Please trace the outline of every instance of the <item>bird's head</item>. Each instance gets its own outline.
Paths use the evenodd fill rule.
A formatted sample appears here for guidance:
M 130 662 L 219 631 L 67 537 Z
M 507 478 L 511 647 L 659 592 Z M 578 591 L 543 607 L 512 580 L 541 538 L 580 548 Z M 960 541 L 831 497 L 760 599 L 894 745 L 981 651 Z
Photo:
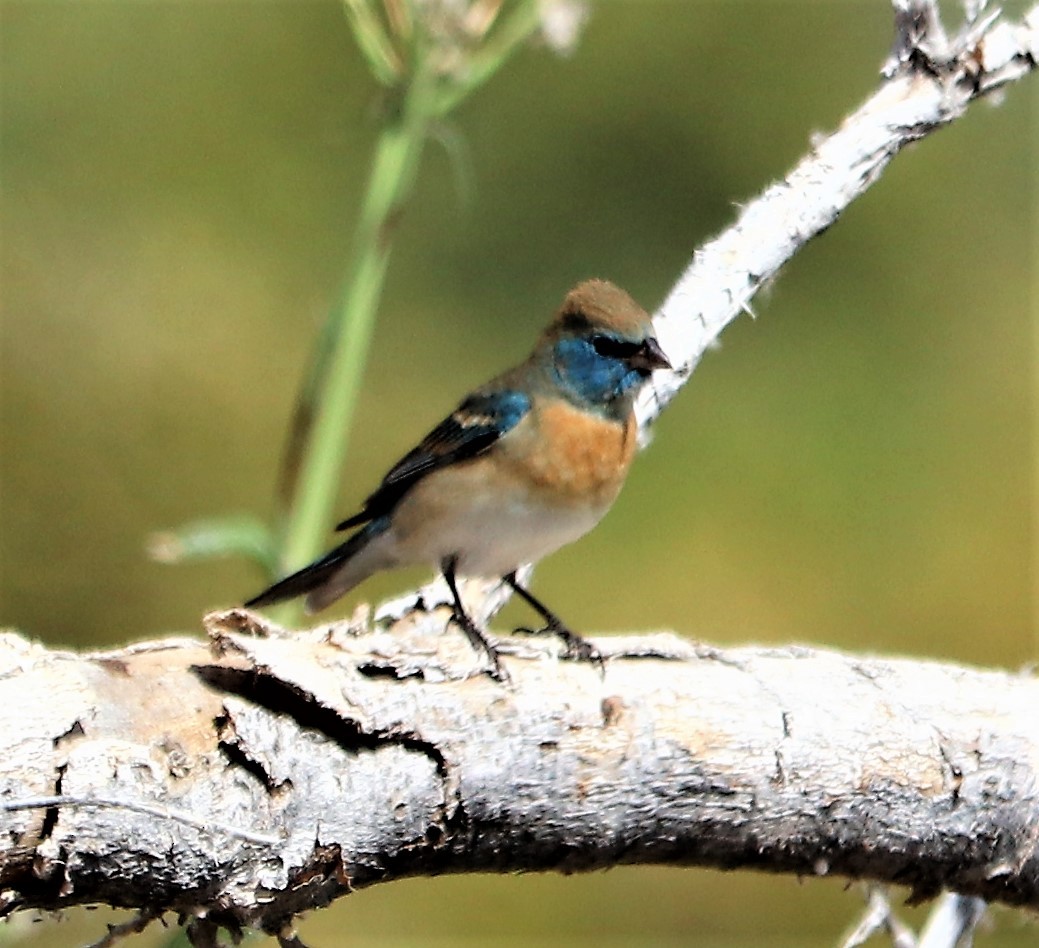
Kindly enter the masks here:
M 611 283 L 603 280 L 589 280 L 579 284 L 567 294 L 562 306 L 541 338 L 539 349 L 550 361 L 553 374 L 569 397 L 586 405 L 602 408 L 626 408 L 641 385 L 655 369 L 672 367 L 655 337 L 649 315 L 625 292 Z

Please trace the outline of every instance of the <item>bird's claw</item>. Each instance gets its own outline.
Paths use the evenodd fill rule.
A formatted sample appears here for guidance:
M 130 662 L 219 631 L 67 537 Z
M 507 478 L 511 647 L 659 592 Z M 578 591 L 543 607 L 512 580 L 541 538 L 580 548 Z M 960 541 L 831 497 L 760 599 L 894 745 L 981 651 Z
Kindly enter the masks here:
M 597 665 L 601 675 L 605 674 L 605 658 L 596 646 L 581 636 L 558 623 L 549 622 L 542 629 L 535 629 L 525 626 L 519 626 L 513 630 L 515 634 L 531 635 L 552 634 L 560 638 L 563 642 L 565 647 L 561 657 L 566 660 L 591 662 Z
M 571 632 L 568 636 L 563 636 L 566 647 L 563 658 L 570 660 L 590 662 L 596 665 L 601 676 L 605 677 L 605 658 L 598 648 L 586 639 Z
M 511 677 L 502 664 L 498 650 L 484 633 L 463 613 L 452 612 L 448 622 L 453 622 L 461 628 L 475 651 L 484 653 L 489 661 L 489 666 L 486 670 L 490 677 L 501 684 L 511 684 Z

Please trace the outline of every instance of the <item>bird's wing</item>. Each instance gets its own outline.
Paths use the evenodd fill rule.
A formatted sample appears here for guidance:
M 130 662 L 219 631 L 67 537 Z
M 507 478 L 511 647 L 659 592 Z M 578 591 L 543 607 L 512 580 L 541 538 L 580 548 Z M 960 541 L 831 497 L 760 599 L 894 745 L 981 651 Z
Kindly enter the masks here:
M 389 512 L 412 486 L 431 472 L 481 454 L 518 423 L 530 411 L 531 403 L 528 394 L 512 389 L 474 393 L 462 402 L 456 410 L 433 429 L 419 444 L 392 467 L 374 493 L 367 498 L 360 512 L 337 525 L 337 531 L 352 528 Z

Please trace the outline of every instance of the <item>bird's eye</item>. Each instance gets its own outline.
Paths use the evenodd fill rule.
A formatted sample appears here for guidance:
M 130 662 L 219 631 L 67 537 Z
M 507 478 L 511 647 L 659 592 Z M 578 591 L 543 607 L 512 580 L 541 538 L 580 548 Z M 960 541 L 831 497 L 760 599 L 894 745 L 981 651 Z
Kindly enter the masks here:
M 624 341 L 607 335 L 593 335 L 590 341 L 593 348 L 598 355 L 608 358 L 619 359 L 627 359 L 636 353 L 640 347 L 639 343 Z

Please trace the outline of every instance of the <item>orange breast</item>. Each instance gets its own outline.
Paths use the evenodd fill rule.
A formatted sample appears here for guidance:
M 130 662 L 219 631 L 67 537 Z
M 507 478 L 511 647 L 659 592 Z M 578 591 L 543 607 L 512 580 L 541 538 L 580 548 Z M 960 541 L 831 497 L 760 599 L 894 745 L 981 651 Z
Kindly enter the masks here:
M 623 424 L 578 409 L 563 400 L 552 400 L 537 406 L 528 418 L 531 425 L 522 424 L 513 431 L 517 438 L 503 440 L 502 445 L 511 440 L 515 451 L 509 451 L 509 461 L 518 475 L 538 489 L 544 490 L 546 499 L 553 497 L 562 504 L 579 503 L 608 506 L 617 495 L 630 467 L 636 444 L 634 415 L 630 416 Z

